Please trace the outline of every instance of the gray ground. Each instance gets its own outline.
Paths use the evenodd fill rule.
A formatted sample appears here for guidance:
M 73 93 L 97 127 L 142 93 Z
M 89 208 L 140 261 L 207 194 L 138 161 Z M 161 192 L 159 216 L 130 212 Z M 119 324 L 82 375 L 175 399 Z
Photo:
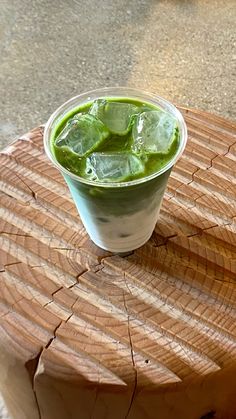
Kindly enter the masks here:
M 39 124 L 45 122 L 54 109 L 67 99 L 84 91 L 98 87 L 116 85 L 132 86 L 155 92 L 176 103 L 211 111 L 231 119 L 235 118 L 236 54 L 235 42 L 236 0 L 90 0 L 1 0 L 0 15 L 0 90 L 1 102 L 0 125 L 0 148 L 14 137 Z

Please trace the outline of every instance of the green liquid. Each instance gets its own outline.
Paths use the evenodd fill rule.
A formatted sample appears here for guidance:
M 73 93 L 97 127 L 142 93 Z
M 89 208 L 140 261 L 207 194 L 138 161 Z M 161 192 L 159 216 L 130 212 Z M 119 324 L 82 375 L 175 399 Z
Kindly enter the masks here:
M 81 177 L 86 179 L 85 171 L 86 159 L 85 157 L 80 157 L 66 147 L 59 147 L 54 143 L 68 121 L 76 115 L 80 113 L 88 113 L 92 104 L 92 102 L 83 105 L 72 110 L 65 115 L 56 127 L 52 136 L 51 143 L 52 150 L 58 162 L 69 171 Z M 158 153 L 139 156 L 145 165 L 145 171 L 141 174 L 131 176 L 125 179 L 125 182 L 136 179 L 146 177 L 157 172 L 168 164 L 177 152 L 179 144 L 179 132 L 176 130 L 175 140 L 174 140 L 168 153 L 166 154 Z M 123 151 L 132 152 L 131 147 L 133 141 L 132 136 L 132 127 L 128 134 L 122 136 L 120 135 L 112 134 L 92 152 L 121 152 Z M 151 104 L 127 98 L 104 98 L 108 101 L 113 102 L 130 103 L 144 110 L 159 110 L 159 108 Z

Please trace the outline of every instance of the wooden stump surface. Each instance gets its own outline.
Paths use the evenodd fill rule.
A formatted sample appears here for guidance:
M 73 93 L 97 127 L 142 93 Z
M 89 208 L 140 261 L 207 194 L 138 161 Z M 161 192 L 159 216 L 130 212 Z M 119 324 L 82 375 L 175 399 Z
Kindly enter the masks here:
M 122 418 L 127 417 L 156 418 L 155 402 L 150 401 L 150 392 L 155 395 L 176 391 L 174 400 L 158 405 L 163 412 L 159 419 L 173 417 L 182 419 L 195 417 L 185 413 L 187 402 L 178 395 L 182 407 L 174 416 L 167 416 L 178 405 L 177 396 L 185 386 L 197 382 L 202 388 L 205 377 L 210 395 L 213 377 L 226 377 L 226 381 L 235 380 L 236 352 L 236 180 L 236 125 L 221 118 L 203 112 L 181 108 L 188 127 L 188 143 L 183 156 L 172 171 L 163 203 L 159 221 L 149 242 L 139 249 L 123 257 L 99 249 L 88 238 L 62 177 L 45 156 L 42 143 L 43 127 L 36 128 L 0 152 L 0 342 L 19 360 L 23 362 L 34 380 L 45 372 L 48 378 L 75 388 L 102 388 L 112 393 L 112 404 L 116 394 L 126 394 L 120 403 L 122 414 L 103 416 L 98 412 L 92 416 L 98 396 L 96 391 L 86 406 L 82 418 Z M 236 396 L 229 387 L 223 403 L 214 394 L 198 409 L 202 417 L 236 417 L 236 408 L 231 405 L 229 416 L 215 416 L 218 405 L 222 415 L 230 397 Z M 144 413 L 131 413 L 141 396 L 141 404 L 149 400 Z M 205 397 L 202 389 L 201 398 Z

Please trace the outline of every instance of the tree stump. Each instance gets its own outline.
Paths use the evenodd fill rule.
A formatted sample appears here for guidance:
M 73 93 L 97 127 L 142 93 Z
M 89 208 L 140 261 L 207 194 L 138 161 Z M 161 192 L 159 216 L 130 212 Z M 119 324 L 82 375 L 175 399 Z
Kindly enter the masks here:
M 219 117 L 200 111 L 181 108 L 188 127 L 188 143 L 183 156 L 173 169 L 163 203 L 159 219 L 152 237 L 146 245 L 124 256 L 114 255 L 95 246 L 88 237 L 62 177 L 46 158 L 43 149 L 43 127 L 36 128 L 13 143 L 0 154 L 0 344 L 28 371 L 37 404 L 37 416 L 46 419 L 90 418 L 135 419 L 155 419 L 236 418 L 236 286 L 236 125 Z

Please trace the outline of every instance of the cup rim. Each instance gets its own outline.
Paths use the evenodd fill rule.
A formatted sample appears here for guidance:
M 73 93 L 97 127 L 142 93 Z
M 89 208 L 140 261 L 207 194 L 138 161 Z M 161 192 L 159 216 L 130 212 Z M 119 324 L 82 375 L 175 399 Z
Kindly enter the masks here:
M 74 180 L 87 185 L 98 187 L 112 188 L 133 186 L 147 182 L 161 175 L 171 169 L 183 153 L 187 140 L 187 127 L 181 112 L 171 103 L 158 95 L 134 88 L 126 87 L 119 87 L 108 87 L 91 90 L 73 97 L 68 100 L 58 107 L 52 114 L 45 125 L 43 142 L 44 140 L 44 149 L 47 156 L 58 170 Z M 158 171 L 144 177 L 125 182 L 108 182 L 94 181 L 83 178 L 71 172 L 59 163 L 52 151 L 51 146 L 51 129 L 56 119 L 66 110 L 63 115 L 81 105 L 91 102 L 91 101 L 102 97 L 117 98 L 124 98 L 125 97 L 136 100 L 142 100 L 154 104 L 171 113 L 176 118 L 180 132 L 180 144 L 177 152 L 167 164 Z M 96 96 L 91 100 L 90 96 Z M 74 103 L 73 107 L 69 106 Z

